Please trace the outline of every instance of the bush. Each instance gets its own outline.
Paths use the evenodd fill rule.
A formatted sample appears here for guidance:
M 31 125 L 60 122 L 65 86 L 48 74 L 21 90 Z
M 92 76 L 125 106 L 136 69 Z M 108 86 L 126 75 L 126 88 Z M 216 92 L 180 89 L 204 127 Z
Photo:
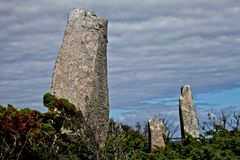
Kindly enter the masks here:
M 11 104 L 7 108 L 1 107 L 0 122 L 0 132 L 1 154 L 0 154 L 2 159 L 7 158 L 16 159 L 21 158 L 25 158 L 25 156 L 35 157 L 39 152 L 44 157 L 46 152 L 48 152 L 52 143 L 54 142 L 54 138 L 57 133 L 53 127 L 48 123 L 42 123 L 43 118 L 43 114 L 35 110 L 25 109 L 19 110 L 15 109 Z
M 111 119 L 109 125 L 108 137 L 105 147 L 98 150 L 92 145 L 87 137 L 83 133 L 83 116 L 81 112 L 76 110 L 75 106 L 65 99 L 59 99 L 48 93 L 43 98 L 44 105 L 50 110 L 45 113 L 41 113 L 35 110 L 27 109 L 18 110 L 11 105 L 4 107 L 0 105 L 0 159 L 58 159 L 62 160 L 71 159 L 97 159 L 110 160 L 115 159 L 124 160 L 133 159 L 170 160 L 168 159 L 209 160 L 240 159 L 240 137 L 239 124 L 227 122 L 238 122 L 239 118 L 235 111 L 234 113 L 234 119 L 223 114 L 217 120 L 210 116 L 210 123 L 206 123 L 205 128 L 210 128 L 204 132 L 205 136 L 201 135 L 198 139 L 189 136 L 184 140 L 176 144 L 168 142 L 164 151 L 156 151 L 150 152 L 148 149 L 148 139 L 146 131 L 142 131 L 143 127 L 138 122 L 135 129 L 128 125 L 118 123 Z M 227 130 L 227 124 L 231 125 L 233 130 Z M 224 119 L 224 123 L 220 122 Z M 212 138 L 206 138 L 210 136 Z
M 65 99 L 58 99 L 54 96 L 48 93 L 44 95 L 43 101 L 45 106 L 48 107 L 49 111 L 45 113 L 41 113 L 35 110 L 28 109 L 24 109 L 18 110 L 10 104 L 6 108 L 0 105 L 0 142 L 1 146 L 0 151 L 0 159 L 70 159 L 77 159 L 80 157 L 87 159 L 95 159 L 96 155 L 90 148 L 87 144 L 87 140 L 84 139 L 84 135 L 81 133 L 83 118 L 81 112 L 75 110 L 75 106 Z

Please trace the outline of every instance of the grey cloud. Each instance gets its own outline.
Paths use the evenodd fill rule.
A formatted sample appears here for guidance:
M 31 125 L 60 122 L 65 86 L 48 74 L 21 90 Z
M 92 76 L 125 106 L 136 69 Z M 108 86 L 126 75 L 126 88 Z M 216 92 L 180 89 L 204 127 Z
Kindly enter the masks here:
M 93 9 L 97 14 L 109 18 L 109 33 L 108 56 L 110 96 L 111 109 L 122 108 L 136 108 L 146 110 L 153 107 L 152 114 L 165 106 L 143 105 L 139 103 L 142 101 L 162 97 L 172 97 L 179 93 L 180 86 L 185 83 L 190 83 L 194 94 L 240 86 L 239 81 L 240 67 L 239 63 L 240 59 L 240 25 L 238 21 L 240 12 L 240 3 L 235 0 L 203 0 L 199 1 L 185 0 L 171 0 L 127 1 L 112 1 L 108 0 L 102 1 L 79 1 L 75 0 L 65 1 L 41 0 L 33 1 L 0 1 L 0 8 L 0 87 L 0 103 L 6 104 L 12 102 L 20 107 L 27 105 L 27 101 L 35 107 L 42 105 L 41 96 L 50 89 L 52 71 L 56 56 L 60 47 L 69 9 L 75 7 Z
M 223 86 L 222 88 L 239 80 L 238 76 L 239 60 L 239 24 L 236 17 L 239 13 L 239 7 L 234 7 L 230 6 L 220 6 L 214 11 L 208 9 L 198 9 L 199 18 L 194 11 L 194 9 L 185 11 L 183 10 L 178 14 L 169 16 L 163 16 L 155 15 L 155 17 L 150 17 L 147 21 L 120 23 L 113 24 L 112 28 L 117 28 L 115 35 L 113 45 L 116 45 L 112 51 L 116 56 L 110 64 L 110 73 L 120 75 L 121 78 L 117 84 L 118 78 L 114 79 L 115 86 L 122 86 L 118 83 L 124 82 L 123 86 L 126 86 L 126 88 L 121 88 L 122 92 L 129 93 L 136 93 L 126 99 L 126 103 L 131 101 L 133 97 L 137 98 L 137 102 L 145 96 L 146 100 L 150 95 L 161 96 L 171 95 L 178 90 L 173 87 L 179 88 L 184 83 L 190 83 L 196 89 L 197 93 Z M 112 101 L 122 100 L 121 95 L 115 95 Z M 144 95 L 138 97 L 138 93 L 145 93 Z M 134 92 L 133 87 L 139 86 Z M 119 63 L 115 70 L 114 65 Z M 221 82 L 218 81 L 219 78 L 223 78 Z M 114 64 L 111 71 L 111 63 Z M 131 84 L 132 88 L 126 85 Z M 148 94 L 148 90 L 153 93 Z M 190 14 L 194 14 L 193 18 Z M 122 68 L 118 67 L 122 64 Z M 214 9 L 215 6 L 210 6 Z M 220 7 L 222 10 L 218 10 Z M 209 12 L 204 11 L 209 10 Z

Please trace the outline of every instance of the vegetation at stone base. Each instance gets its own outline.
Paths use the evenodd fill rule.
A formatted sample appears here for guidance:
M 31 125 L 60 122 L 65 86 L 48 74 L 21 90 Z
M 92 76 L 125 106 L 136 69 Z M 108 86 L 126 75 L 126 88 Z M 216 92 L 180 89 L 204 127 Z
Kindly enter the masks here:
M 197 139 L 190 136 L 186 139 L 181 142 L 177 143 L 173 143 L 169 142 L 165 150 L 161 151 L 157 151 L 149 152 L 148 147 L 147 137 L 144 137 L 144 133 L 137 130 L 135 130 L 129 126 L 118 124 L 112 120 L 110 124 L 112 128 L 108 142 L 106 146 L 107 153 L 105 157 L 107 159 L 136 159 L 167 160 L 171 159 L 208 160 L 228 160 L 240 159 L 240 131 L 237 129 L 230 131 L 224 129 L 210 132 L 212 137 L 208 138 L 202 135 Z M 210 135 L 208 131 L 207 136 Z
M 41 113 L 37 111 L 29 109 L 24 109 L 18 110 L 9 104 L 6 108 L 0 105 L 0 159 L 63 159 L 99 159 L 110 160 L 114 159 L 123 160 L 131 159 L 135 160 L 142 159 L 160 160 L 179 159 L 212 160 L 233 159 L 240 159 L 240 140 L 239 121 L 240 117 L 239 113 L 233 112 L 231 114 L 224 112 L 217 114 L 208 113 L 208 121 L 204 122 L 202 128 L 206 132 L 197 139 L 189 137 L 178 143 L 174 143 L 168 142 L 167 147 L 162 151 L 157 151 L 149 152 L 148 145 L 147 126 L 142 126 L 138 122 L 134 128 L 128 125 L 118 123 L 111 119 L 109 125 L 108 138 L 105 147 L 96 152 L 95 147 L 90 145 L 89 141 L 82 132 L 82 116 L 80 112 L 76 112 L 75 106 L 65 99 L 59 99 L 49 94 L 44 94 L 44 105 L 50 110 L 46 113 Z M 173 126 L 173 132 L 176 130 Z
M 44 105 L 48 107 L 49 111 L 45 113 L 41 113 L 35 110 L 28 109 L 24 109 L 18 110 L 11 105 L 8 105 L 6 108 L 0 105 L 0 159 L 70 159 L 79 159 L 76 157 L 80 157 L 84 159 L 94 158 L 96 154 L 91 150 L 91 146 L 88 145 L 82 134 L 81 127 L 82 129 L 82 116 L 81 112 L 76 112 L 74 105 L 65 99 L 59 99 L 49 94 L 44 94 Z

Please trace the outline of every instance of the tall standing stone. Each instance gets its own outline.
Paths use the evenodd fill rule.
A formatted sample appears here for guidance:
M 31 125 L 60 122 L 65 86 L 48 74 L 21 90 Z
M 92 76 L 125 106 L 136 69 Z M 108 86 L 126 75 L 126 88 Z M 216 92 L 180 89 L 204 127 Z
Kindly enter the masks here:
M 149 135 L 149 146 L 151 151 L 156 150 L 163 150 L 166 146 L 164 138 L 165 134 L 165 128 L 164 124 L 160 121 L 156 119 L 151 119 L 148 121 Z
M 84 117 L 85 125 L 92 134 L 90 138 L 94 139 L 99 146 L 103 146 L 105 142 L 108 130 L 109 110 L 108 92 L 107 73 L 107 57 L 106 53 L 107 43 L 107 27 L 108 21 L 101 17 L 96 16 L 94 12 L 88 10 L 78 9 L 71 9 L 69 15 L 67 25 L 60 51 L 57 58 L 54 69 L 51 90 L 50 92 L 58 98 L 65 98 L 75 105 L 77 109 L 81 111 Z
M 191 91 L 189 85 L 183 85 L 181 89 L 181 95 L 179 99 L 179 109 L 180 121 L 182 138 L 186 138 L 188 136 L 186 135 L 191 135 L 191 136 L 196 138 L 199 137 L 199 128 L 197 115 L 196 113 L 194 104 Z

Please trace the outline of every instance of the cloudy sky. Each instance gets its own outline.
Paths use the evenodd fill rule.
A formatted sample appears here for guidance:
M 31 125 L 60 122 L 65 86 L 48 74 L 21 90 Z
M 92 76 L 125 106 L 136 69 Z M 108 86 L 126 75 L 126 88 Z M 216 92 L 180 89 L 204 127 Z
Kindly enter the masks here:
M 146 1 L 132 0 L 104 0 L 100 1 L 94 0 L 27 0 L 23 1 L 15 0 L 0 0 L 0 104 L 14 104 L 17 108 L 29 107 L 43 111 L 47 111 L 42 105 L 42 95 L 50 90 L 51 78 L 56 57 L 60 48 L 67 20 L 69 9 L 74 8 L 83 8 L 90 9 L 109 20 L 109 26 L 108 61 L 111 116 L 122 122 L 131 123 L 138 121 L 143 121 L 159 112 L 178 119 L 178 98 L 182 84 L 190 84 L 199 115 L 203 115 L 210 109 L 220 109 L 230 107 L 240 108 L 240 0 L 150 0 Z

